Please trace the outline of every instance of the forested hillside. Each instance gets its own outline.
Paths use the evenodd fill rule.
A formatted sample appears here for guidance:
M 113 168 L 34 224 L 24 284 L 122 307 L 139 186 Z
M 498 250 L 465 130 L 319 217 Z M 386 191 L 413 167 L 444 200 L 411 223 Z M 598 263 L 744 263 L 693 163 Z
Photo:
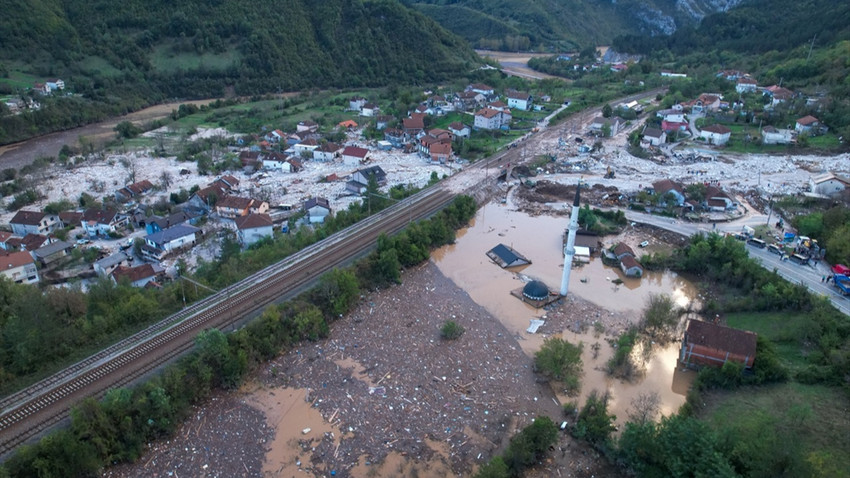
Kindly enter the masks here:
M 98 111 L 127 109 L 168 98 L 214 97 L 223 95 L 227 88 L 240 95 L 323 87 L 342 87 L 437 81 L 462 74 L 475 66 L 477 57 L 462 39 L 445 31 L 431 19 L 392 0 L 273 0 L 258 2 L 246 0 L 185 0 L 178 2 L 154 0 L 7 0 L 0 23 L 0 94 L 16 94 L 22 89 L 11 80 L 21 74 L 42 81 L 49 77 L 62 77 L 70 90 L 102 104 Z M 0 124 L 0 143 L 19 138 L 22 131 L 43 130 L 40 125 Z
M 404 0 L 410 5 L 436 20 L 446 28 L 464 37 L 475 47 L 513 51 L 526 50 L 562 51 L 577 50 L 585 46 L 608 44 L 617 36 L 628 34 L 652 35 L 673 33 L 679 28 L 694 25 L 708 14 L 726 10 L 739 4 L 743 0 L 622 0 L 616 1 L 584 0 Z

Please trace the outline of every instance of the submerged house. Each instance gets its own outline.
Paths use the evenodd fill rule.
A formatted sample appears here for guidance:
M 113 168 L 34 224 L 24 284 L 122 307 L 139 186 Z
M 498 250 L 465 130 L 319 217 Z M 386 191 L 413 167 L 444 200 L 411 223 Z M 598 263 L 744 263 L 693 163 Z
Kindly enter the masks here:
M 680 361 L 687 366 L 693 367 L 706 366 L 722 367 L 727 362 L 739 363 L 748 369 L 753 367 L 757 346 L 757 333 L 736 329 L 698 320 L 689 320 L 680 351 Z
M 531 264 L 531 261 L 523 256 L 513 249 L 503 244 L 499 244 L 485 254 L 494 262 L 503 268 L 507 268 Z

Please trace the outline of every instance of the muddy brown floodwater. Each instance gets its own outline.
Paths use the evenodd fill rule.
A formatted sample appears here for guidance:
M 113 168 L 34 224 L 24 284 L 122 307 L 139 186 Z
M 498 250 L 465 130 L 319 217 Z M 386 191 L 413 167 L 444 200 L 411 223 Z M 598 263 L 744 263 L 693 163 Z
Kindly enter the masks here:
M 624 277 L 620 269 L 607 266 L 594 256 L 588 264 L 574 266 L 570 281 L 567 301 L 542 309 L 537 309 L 511 296 L 510 292 L 521 287 L 530 279 L 542 280 L 552 291 L 558 292 L 563 269 L 562 236 L 569 218 L 543 215 L 531 216 L 518 210 L 511 205 L 490 203 L 482 207 L 469 227 L 458 232 L 457 243 L 437 250 L 432 256 L 440 270 L 466 292 L 516 336 L 524 352 L 532 356 L 540 347 L 545 337 L 560 334 L 571 343 L 584 342 L 583 360 L 585 365 L 579 405 L 593 389 L 610 394 L 609 409 L 616 415 L 619 425 L 625 422 L 633 399 L 642 394 L 657 393 L 660 400 L 660 411 L 665 414 L 673 413 L 685 401 L 687 389 L 695 374 L 676 369 L 678 342 L 653 348 L 652 354 L 644 364 L 644 375 L 628 382 L 609 377 L 603 368 L 614 351 L 608 341 L 637 321 L 649 295 L 655 293 L 669 293 L 680 307 L 686 307 L 695 299 L 696 289 L 690 282 L 672 272 L 650 272 L 642 279 Z M 511 247 L 531 261 L 531 265 L 505 270 L 491 262 L 485 253 L 500 243 Z M 545 319 L 547 323 L 534 334 L 526 333 L 531 318 Z M 586 328 L 597 321 L 607 333 L 595 335 Z M 594 343 L 600 343 L 595 359 L 591 348 Z M 621 285 L 614 284 L 613 279 L 623 280 Z M 559 395 L 562 401 L 575 399 Z M 614 236 L 602 240 L 615 241 Z
M 153 106 L 122 116 L 110 119 L 105 121 L 67 130 L 48 134 L 17 143 L 0 146 L 0 168 L 20 168 L 31 163 L 39 157 L 56 157 L 64 145 L 77 145 L 80 137 L 85 137 L 100 146 L 115 137 L 114 126 L 123 121 L 130 121 L 136 123 L 143 123 L 167 117 L 173 109 L 177 109 L 182 104 L 190 104 L 201 105 L 211 103 L 213 99 L 189 101 L 162 104 Z

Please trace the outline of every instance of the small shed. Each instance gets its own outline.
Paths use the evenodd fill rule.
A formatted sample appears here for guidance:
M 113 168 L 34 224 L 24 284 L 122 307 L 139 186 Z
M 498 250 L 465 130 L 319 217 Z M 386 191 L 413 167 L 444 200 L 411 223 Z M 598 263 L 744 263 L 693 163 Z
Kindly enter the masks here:
M 530 260 L 526 258 L 510 247 L 500 243 L 485 254 L 494 262 L 504 268 L 520 266 L 531 264 Z
M 722 367 L 728 361 L 742 364 L 747 368 L 752 368 L 756 354 L 757 344 L 757 333 L 736 329 L 698 320 L 689 320 L 680 351 L 680 361 L 684 364 L 691 367 L 706 366 Z

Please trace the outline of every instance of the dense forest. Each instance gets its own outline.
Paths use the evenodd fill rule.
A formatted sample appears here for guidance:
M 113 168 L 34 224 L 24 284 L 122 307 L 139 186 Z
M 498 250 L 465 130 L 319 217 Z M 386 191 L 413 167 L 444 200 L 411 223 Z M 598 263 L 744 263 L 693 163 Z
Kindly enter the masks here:
M 516 51 L 563 51 L 578 50 L 581 46 L 609 44 L 615 36 L 630 34 L 637 35 L 670 34 L 678 28 L 692 26 L 706 14 L 721 11 L 739 2 L 735 0 L 622 0 L 618 1 L 540 0 L 405 0 L 406 3 L 438 21 L 442 26 L 466 39 L 477 48 Z
M 172 98 L 201 98 L 300 90 L 312 88 L 373 86 L 391 83 L 420 84 L 448 79 L 469 71 L 479 60 L 462 39 L 446 31 L 429 18 L 392 0 L 328 0 L 318 3 L 301 0 L 277 0 L 259 3 L 240 0 L 167 2 L 134 0 L 66 0 L 10 0 L 0 23 L 0 95 L 26 93 L 13 79 L 25 74 L 39 82 L 51 77 L 63 78 L 69 90 L 86 98 L 98 110 L 111 114 Z M 0 123 L 0 144 L 59 128 L 33 118 L 11 119 L 6 115 Z M 87 114 L 78 124 L 96 119 L 97 114 Z M 59 127 L 75 126 L 66 122 Z

